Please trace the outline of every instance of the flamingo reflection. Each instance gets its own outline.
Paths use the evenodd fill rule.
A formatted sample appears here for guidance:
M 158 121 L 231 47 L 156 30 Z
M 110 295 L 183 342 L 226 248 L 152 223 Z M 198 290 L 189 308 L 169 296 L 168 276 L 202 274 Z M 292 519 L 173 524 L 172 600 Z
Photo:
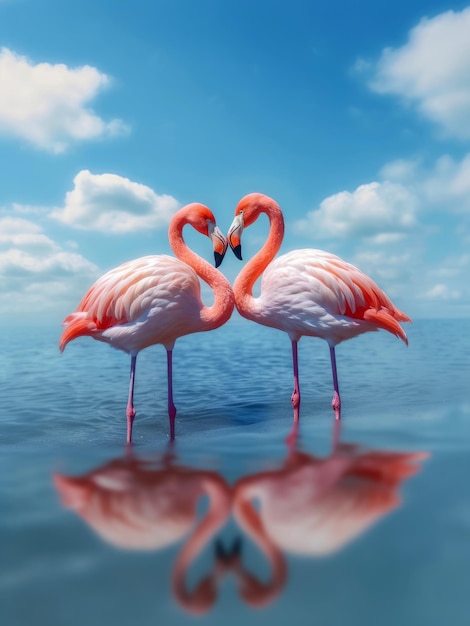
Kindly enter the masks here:
M 400 505 L 399 488 L 405 480 L 419 471 L 426 453 L 374 450 L 340 441 L 341 421 L 335 421 L 331 453 L 325 457 L 319 457 L 299 449 L 295 431 L 289 436 L 287 456 L 277 469 L 255 473 L 241 477 L 232 489 L 220 474 L 214 471 L 195 469 L 178 464 L 172 453 L 155 462 L 138 459 L 129 451 L 124 458 L 114 460 L 82 476 L 73 477 L 56 474 L 53 479 L 64 506 L 72 509 L 105 541 L 121 549 L 138 550 L 158 550 L 182 541 L 171 575 L 171 585 L 175 599 L 183 609 L 193 614 L 204 614 L 215 604 L 220 583 L 229 574 L 234 576 L 241 599 L 251 607 L 263 607 L 273 602 L 284 589 L 288 577 L 287 554 L 321 557 L 340 550 Z M 228 549 L 217 536 L 232 514 L 241 531 L 251 539 L 268 562 L 270 573 L 266 581 L 249 571 L 243 558 L 246 546 L 238 536 Z M 211 569 L 192 590 L 188 589 L 187 578 L 189 570 L 203 550 L 212 540 L 215 548 Z M 203 517 L 198 515 L 198 503 L 205 495 L 209 501 Z
M 226 568 L 216 567 L 189 592 L 186 583 L 186 575 L 191 565 L 228 518 L 231 511 L 231 489 L 217 472 L 199 470 L 177 465 L 172 455 L 165 456 L 161 463 L 151 463 L 128 454 L 125 458 L 114 460 L 80 477 L 74 477 L 54 474 L 54 482 L 64 506 L 73 510 L 105 541 L 121 549 L 153 551 L 165 548 L 185 538 L 183 546 L 177 556 L 172 572 L 172 589 L 178 603 L 190 613 L 199 614 L 208 611 L 216 600 L 218 579 L 224 574 Z M 203 495 L 209 498 L 208 512 L 197 523 L 197 504 Z
M 336 422 L 331 455 L 322 458 L 297 450 L 291 434 L 289 440 L 292 445 L 284 462 L 279 469 L 257 473 L 240 479 L 234 487 L 233 513 L 239 525 L 264 554 L 270 564 L 271 578 L 265 585 L 249 575 L 240 563 L 235 564 L 240 587 L 240 594 L 251 606 L 263 606 L 271 603 L 282 590 L 287 578 L 286 553 L 316 557 L 321 557 L 338 551 L 352 541 L 400 504 L 399 488 L 402 482 L 420 470 L 419 462 L 426 458 L 428 454 L 375 450 L 368 450 L 359 445 L 339 443 L 340 422 Z

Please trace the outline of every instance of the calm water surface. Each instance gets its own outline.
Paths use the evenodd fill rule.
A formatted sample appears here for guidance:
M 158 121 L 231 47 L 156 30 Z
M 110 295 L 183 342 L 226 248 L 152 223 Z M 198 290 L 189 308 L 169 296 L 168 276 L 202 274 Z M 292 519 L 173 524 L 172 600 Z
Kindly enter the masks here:
M 1 404 L 0 463 L 0 623 L 10 626 L 219 624 L 420 625 L 470 624 L 470 320 L 417 320 L 409 329 L 410 348 L 386 333 L 371 333 L 338 347 L 337 353 L 344 412 L 340 430 L 335 425 L 330 405 L 332 393 L 327 344 L 305 338 L 299 344 L 302 397 L 301 423 L 297 441 L 286 440 L 292 428 L 290 345 L 285 335 L 235 319 L 223 329 L 178 340 L 174 354 L 177 442 L 168 446 L 165 351 L 159 345 L 140 354 L 137 365 L 135 439 L 133 450 L 125 450 L 125 410 L 129 364 L 127 356 L 86 338 L 71 343 L 62 356 L 57 349 L 60 328 L 5 329 L 0 358 Z

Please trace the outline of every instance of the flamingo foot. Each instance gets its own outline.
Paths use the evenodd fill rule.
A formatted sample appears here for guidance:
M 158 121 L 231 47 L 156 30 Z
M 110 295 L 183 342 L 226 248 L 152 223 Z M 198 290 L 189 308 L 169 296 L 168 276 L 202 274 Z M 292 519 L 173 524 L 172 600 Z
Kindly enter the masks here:
M 294 389 L 294 390 L 291 397 L 291 401 L 294 411 L 294 422 L 296 425 L 299 421 L 300 415 L 300 392 L 298 389 Z
M 135 409 L 132 405 L 128 405 L 126 410 L 127 424 L 127 436 L 126 443 L 130 444 L 132 441 L 132 432 L 133 424 L 136 413 Z
M 331 405 L 335 413 L 335 419 L 340 421 L 341 417 L 341 401 L 339 393 L 335 391 Z
M 172 442 L 175 438 L 175 426 L 176 408 L 175 406 L 172 402 L 168 407 L 168 412 L 170 427 L 170 439 Z

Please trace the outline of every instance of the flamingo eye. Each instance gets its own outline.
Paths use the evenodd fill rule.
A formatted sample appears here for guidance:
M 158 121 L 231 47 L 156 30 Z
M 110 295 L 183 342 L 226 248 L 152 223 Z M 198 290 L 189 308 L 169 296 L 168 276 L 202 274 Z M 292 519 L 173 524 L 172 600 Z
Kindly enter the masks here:
M 208 219 L 206 220 L 207 224 L 208 234 L 210 236 L 214 233 L 214 229 L 216 228 L 215 224 L 212 220 Z

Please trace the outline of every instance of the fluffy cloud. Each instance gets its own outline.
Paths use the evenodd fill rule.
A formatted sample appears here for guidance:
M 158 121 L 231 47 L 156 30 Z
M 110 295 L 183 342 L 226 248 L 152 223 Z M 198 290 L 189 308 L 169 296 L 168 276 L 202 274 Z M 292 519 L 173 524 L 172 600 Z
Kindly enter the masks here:
M 25 219 L 13 216 L 0 217 L 0 290 L 2 294 L 0 312 L 39 312 L 55 308 L 63 301 L 68 303 L 77 300 L 76 293 L 80 294 L 89 283 L 97 277 L 98 268 L 79 254 L 65 250 L 48 237 L 39 225 Z
M 54 153 L 64 152 L 71 144 L 78 141 L 99 139 L 127 132 L 126 126 L 118 118 L 107 122 L 102 119 L 87 105 L 96 95 L 110 85 L 110 78 L 93 67 L 85 66 L 72 69 L 63 64 L 33 63 L 25 57 L 16 54 L 7 48 L 2 48 L 0 52 L 0 134 L 19 137 L 38 148 Z
M 107 174 L 95 175 L 84 169 L 74 178 L 74 189 L 66 194 L 64 207 L 51 212 L 50 216 L 73 227 L 84 230 L 92 230 L 108 233 L 126 233 L 161 227 L 167 225 L 172 215 L 181 206 L 171 195 L 158 195 L 150 188 L 114 174 Z
M 343 191 L 324 199 L 316 209 L 311 211 L 302 219 L 294 223 L 293 228 L 297 235 L 314 239 L 329 238 L 328 247 L 356 265 L 376 280 L 400 304 L 412 301 L 416 315 L 428 315 L 437 311 L 445 311 L 445 315 L 468 315 L 470 308 L 470 284 L 468 280 L 470 261 L 468 250 L 470 226 L 470 152 L 458 161 L 446 154 L 428 164 L 419 159 L 399 160 L 388 163 L 382 167 L 377 181 L 362 185 L 353 191 Z M 449 258 L 449 241 L 453 254 Z
M 404 46 L 395 49 L 389 48 L 385 49 L 373 70 L 373 77 L 370 83 L 371 88 L 379 93 L 397 95 L 416 107 L 425 118 L 439 125 L 447 135 L 461 139 L 470 139 L 470 6 L 460 12 L 448 11 L 430 19 L 424 19 L 410 31 L 408 41 Z M 359 60 L 356 67 L 358 70 L 371 69 L 371 65 Z
M 422 298 L 429 300 L 459 300 L 462 294 L 460 290 L 452 289 L 447 285 L 442 283 L 437 283 L 433 287 L 423 294 Z
M 381 171 L 382 177 L 396 184 L 400 184 L 413 191 L 420 200 L 421 206 L 427 210 L 443 210 L 457 214 L 470 214 L 470 152 L 459 161 L 448 155 L 441 156 L 432 165 L 427 166 L 418 160 L 401 160 L 387 164 Z
M 405 232 L 413 228 L 416 224 L 415 214 L 417 209 L 417 200 L 413 192 L 400 183 L 386 181 L 382 182 L 373 182 L 359 186 L 354 192 L 342 191 L 323 200 L 318 209 L 308 213 L 305 219 L 299 220 L 294 224 L 294 228 L 297 233 L 310 235 L 317 238 L 338 237 L 342 238 L 353 237 L 361 237 L 376 238 L 381 241 L 396 240 Z
M 452 213 L 456 215 L 470 215 L 470 153 L 458 161 L 447 155 L 443 155 L 430 165 L 425 165 L 416 159 L 395 161 L 384 165 L 380 172 L 381 181 L 364 184 L 353 191 L 343 191 L 328 197 L 322 201 L 318 208 L 307 213 L 306 217 L 294 223 L 294 231 L 298 234 L 313 238 L 361 238 L 377 244 L 395 243 L 420 227 L 420 217 L 421 213 L 438 212 Z
M 443 259 L 437 267 L 428 267 L 422 269 L 421 283 L 416 290 L 417 300 L 427 304 L 427 312 L 432 314 L 443 304 L 450 304 L 458 313 L 468 317 L 470 309 L 470 285 L 468 279 L 470 268 L 470 255 L 466 252 L 458 254 L 453 254 Z M 448 307 L 445 312 L 452 311 Z

